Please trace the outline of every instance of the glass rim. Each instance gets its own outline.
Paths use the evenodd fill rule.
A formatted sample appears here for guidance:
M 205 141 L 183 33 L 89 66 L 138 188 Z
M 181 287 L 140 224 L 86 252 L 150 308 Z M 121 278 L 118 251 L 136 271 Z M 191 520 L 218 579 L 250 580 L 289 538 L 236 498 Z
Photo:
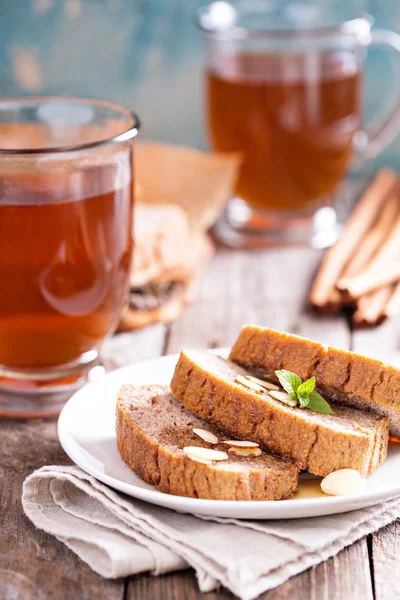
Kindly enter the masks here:
M 132 124 L 128 127 L 124 127 L 121 133 L 98 140 L 69 145 L 51 146 L 40 148 L 36 147 L 30 148 L 0 148 L 0 155 L 23 155 L 52 154 L 74 152 L 93 148 L 97 148 L 112 143 L 119 143 L 133 139 L 139 132 L 141 125 L 140 119 L 134 111 L 126 107 L 119 104 L 101 100 L 86 98 L 63 96 L 27 96 L 25 97 L 13 97 L 0 99 L 0 114 L 3 108 L 8 105 L 13 106 L 35 104 L 42 102 L 61 102 L 73 104 L 80 104 L 89 105 L 106 108 L 113 110 L 130 118 Z
M 336 24 L 298 29 L 293 28 L 285 29 L 259 28 L 248 28 L 241 26 L 228 26 L 224 29 L 213 28 L 205 26 L 202 21 L 210 9 L 218 0 L 216 0 L 210 4 L 201 6 L 196 12 L 195 21 L 197 26 L 205 36 L 222 40 L 241 40 L 264 39 L 267 37 L 271 39 L 278 39 L 291 37 L 297 39 L 328 37 L 335 36 L 339 34 L 346 35 L 354 34 L 358 32 L 369 33 L 375 19 L 367 12 L 362 12 L 357 16 L 353 18 L 344 20 Z

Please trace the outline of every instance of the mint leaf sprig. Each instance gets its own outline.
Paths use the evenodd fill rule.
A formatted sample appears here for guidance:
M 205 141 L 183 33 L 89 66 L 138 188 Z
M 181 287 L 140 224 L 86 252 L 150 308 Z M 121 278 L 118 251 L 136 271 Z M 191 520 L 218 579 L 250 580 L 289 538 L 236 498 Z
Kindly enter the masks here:
M 291 399 L 297 402 L 301 408 L 306 408 L 315 412 L 326 414 L 335 414 L 328 403 L 319 393 L 315 391 L 315 376 L 303 382 L 295 373 L 283 369 L 281 370 L 276 370 L 275 373 L 284 390 L 287 392 Z

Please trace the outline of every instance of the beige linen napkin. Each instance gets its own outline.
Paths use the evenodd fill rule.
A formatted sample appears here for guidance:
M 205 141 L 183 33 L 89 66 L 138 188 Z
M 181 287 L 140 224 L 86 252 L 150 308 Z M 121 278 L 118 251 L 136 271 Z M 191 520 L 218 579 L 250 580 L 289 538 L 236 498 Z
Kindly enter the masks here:
M 338 515 L 295 520 L 263 521 L 244 521 L 229 519 L 199 517 L 183 514 L 120 495 L 76 467 L 46 466 L 32 473 L 24 482 L 22 500 L 24 511 L 37 527 L 55 536 L 69 547 L 96 572 L 108 578 L 125 576 L 150 570 L 155 575 L 192 566 L 196 571 L 201 592 L 209 591 L 222 584 L 243 600 L 251 600 L 263 592 L 282 583 L 292 576 L 328 558 L 358 539 L 386 525 L 400 516 L 400 499 L 394 499 L 369 508 Z

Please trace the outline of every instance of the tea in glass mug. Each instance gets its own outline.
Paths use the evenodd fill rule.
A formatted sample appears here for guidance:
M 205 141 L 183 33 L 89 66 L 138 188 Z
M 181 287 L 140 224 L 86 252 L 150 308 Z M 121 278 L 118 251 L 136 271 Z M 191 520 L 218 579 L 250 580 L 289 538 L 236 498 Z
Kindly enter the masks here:
M 23 416 L 55 413 L 72 390 L 83 383 L 91 366 L 95 364 L 105 338 L 114 331 L 127 296 L 133 243 L 133 214 L 132 143 L 138 129 L 137 117 L 130 111 L 108 103 L 74 99 L 52 98 L 27 98 L 0 102 L 0 278 L 3 284 L 0 299 L 0 413 Z
M 356 63 L 346 64 L 346 59 L 332 61 L 329 53 L 320 64 L 321 77 L 316 77 L 312 83 L 302 71 L 302 62 L 296 57 L 288 56 L 283 68 L 282 61 L 271 56 L 241 54 L 220 58 L 220 64 L 207 72 L 208 119 L 212 144 L 216 151 L 236 151 L 243 154 L 242 170 L 237 185 L 237 194 L 251 206 L 269 210 L 307 210 L 316 200 L 332 193 L 343 175 L 351 159 L 353 137 L 360 125 L 360 77 Z
M 362 91 L 365 48 L 371 43 L 390 47 L 400 54 L 400 37 L 392 32 L 371 29 L 372 19 L 365 16 L 346 20 L 352 6 L 339 1 L 330 3 L 328 8 L 313 3 L 285 2 L 254 2 L 247 0 L 234 5 L 227 2 L 216 2 L 200 10 L 198 19 L 206 41 L 205 97 L 209 137 L 214 151 L 239 153 L 243 161 L 236 188 L 236 197 L 229 203 L 225 216 L 218 224 L 217 233 L 227 245 L 256 247 L 273 244 L 309 243 L 313 245 L 329 245 L 336 238 L 336 223 L 332 206 L 333 195 L 350 166 L 355 153 L 355 141 L 367 139 L 360 131 L 363 105 Z M 399 126 L 399 111 L 395 111 L 380 131 L 361 151 L 364 158 L 375 156 L 395 134 Z M 314 228 L 323 222 L 316 212 L 329 206 L 325 236 Z

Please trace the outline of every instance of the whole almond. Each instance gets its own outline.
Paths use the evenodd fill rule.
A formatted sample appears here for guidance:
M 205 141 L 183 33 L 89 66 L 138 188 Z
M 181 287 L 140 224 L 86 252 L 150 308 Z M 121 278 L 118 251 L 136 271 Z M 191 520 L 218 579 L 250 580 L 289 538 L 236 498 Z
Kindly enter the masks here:
M 258 456 L 262 454 L 262 452 L 260 448 L 243 448 L 231 447 L 230 449 L 229 447 L 229 452 L 234 454 L 238 456 L 251 457 L 253 457 Z
M 209 443 L 212 444 L 217 444 L 219 440 L 218 439 L 214 434 L 206 430 L 199 428 L 193 428 L 193 433 L 194 433 L 204 441 Z
M 336 496 L 355 494 L 365 487 L 366 483 L 365 479 L 361 477 L 360 473 L 353 469 L 341 469 L 328 474 L 321 482 L 321 488 L 324 493 Z
M 233 447 L 251 448 L 255 448 L 259 447 L 259 444 L 255 442 L 250 441 L 246 441 L 240 440 L 241 441 L 235 440 L 222 440 L 222 443 L 226 444 Z
M 183 452 L 190 458 L 211 461 L 220 461 L 228 459 L 228 455 L 224 452 L 211 449 L 193 446 L 188 446 L 183 448 Z
M 256 377 L 252 376 L 248 375 L 250 376 L 245 376 L 245 378 L 263 387 L 268 390 L 276 390 L 276 391 L 280 390 L 279 386 L 275 384 L 268 381 L 262 380 Z
M 290 397 L 286 392 L 282 391 L 278 391 L 270 390 L 272 391 L 268 391 L 269 395 L 273 398 L 287 405 L 292 407 L 296 407 L 297 406 L 297 402 Z

